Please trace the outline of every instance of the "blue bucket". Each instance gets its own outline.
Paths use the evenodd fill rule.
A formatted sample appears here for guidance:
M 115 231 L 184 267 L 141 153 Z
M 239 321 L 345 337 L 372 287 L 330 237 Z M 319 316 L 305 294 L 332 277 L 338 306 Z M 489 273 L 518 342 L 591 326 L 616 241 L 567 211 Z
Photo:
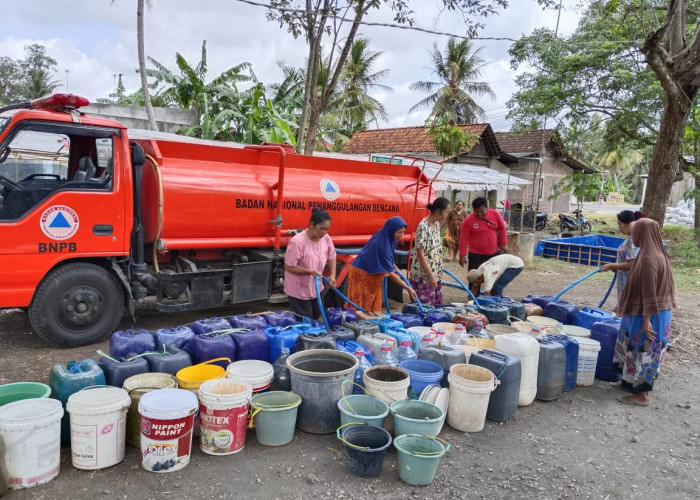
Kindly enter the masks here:
M 418 399 L 421 393 L 426 386 L 432 384 L 439 384 L 444 374 L 442 366 L 432 361 L 417 359 L 411 359 L 400 362 L 400 367 L 408 372 L 410 380 L 410 384 L 408 390 L 408 394 L 411 399 Z

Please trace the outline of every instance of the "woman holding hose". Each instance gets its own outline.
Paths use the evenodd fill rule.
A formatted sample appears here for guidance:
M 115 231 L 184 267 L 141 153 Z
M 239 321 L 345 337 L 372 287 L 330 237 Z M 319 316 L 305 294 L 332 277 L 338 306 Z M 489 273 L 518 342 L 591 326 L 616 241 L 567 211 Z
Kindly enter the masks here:
M 675 305 L 674 286 L 670 263 L 663 246 L 658 222 L 643 217 L 632 225 L 632 241 L 639 248 L 639 252 L 628 274 L 627 281 L 620 300 L 621 325 L 613 360 L 620 368 L 622 376 L 621 388 L 633 393 L 616 398 L 622 403 L 639 406 L 650 406 L 649 393 L 652 389 L 665 355 L 670 336 L 672 309 Z
M 449 206 L 449 201 L 443 197 L 438 197 L 426 207 L 431 213 L 418 224 L 410 269 L 409 280 L 421 303 L 436 306 L 441 306 L 443 301 L 442 290 L 442 276 L 443 252 L 441 242 L 441 224 L 445 219 Z
M 395 274 L 394 253 L 398 242 L 403 237 L 407 224 L 401 217 L 396 216 L 388 219 L 380 230 L 375 233 L 361 250 L 351 266 L 348 275 L 348 299 L 362 308 L 366 311 L 367 316 L 381 316 L 383 278 L 387 277 L 400 287 L 408 291 L 409 295 L 412 299 L 416 296 L 415 292 L 402 281 L 400 277 Z M 345 307 L 352 307 L 350 303 Z M 358 317 L 363 317 L 361 312 Z

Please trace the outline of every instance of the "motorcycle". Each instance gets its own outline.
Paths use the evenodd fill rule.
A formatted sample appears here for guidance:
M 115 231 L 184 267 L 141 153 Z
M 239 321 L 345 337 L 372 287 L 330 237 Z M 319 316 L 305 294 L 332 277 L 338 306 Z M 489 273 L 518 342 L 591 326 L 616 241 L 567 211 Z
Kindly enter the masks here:
M 568 232 L 578 230 L 580 229 L 582 233 L 590 233 L 591 229 L 591 224 L 585 217 L 582 212 L 578 210 L 574 210 L 573 213 L 576 217 L 566 214 L 559 214 L 561 232 Z
M 533 228 L 533 218 L 536 218 L 534 225 L 536 230 L 540 231 L 546 228 L 549 214 L 545 212 L 537 212 L 536 217 L 534 215 L 534 209 L 530 206 L 526 206 L 525 211 L 522 217 L 524 227 Z M 515 230 L 520 230 L 520 212 L 515 210 L 512 211 L 511 216 L 512 225 Z

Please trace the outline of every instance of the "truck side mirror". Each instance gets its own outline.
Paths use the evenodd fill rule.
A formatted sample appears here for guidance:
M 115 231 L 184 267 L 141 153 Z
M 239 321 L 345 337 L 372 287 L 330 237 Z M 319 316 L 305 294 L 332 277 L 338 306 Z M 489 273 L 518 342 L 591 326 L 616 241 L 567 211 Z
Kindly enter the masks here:
M 144 164 L 146 159 L 144 149 L 137 143 L 132 141 L 130 143 L 132 159 L 132 163 L 135 165 L 140 165 Z
M 8 157 L 11 151 L 11 148 L 8 146 L 1 151 L 0 152 L 0 163 L 4 163 Z

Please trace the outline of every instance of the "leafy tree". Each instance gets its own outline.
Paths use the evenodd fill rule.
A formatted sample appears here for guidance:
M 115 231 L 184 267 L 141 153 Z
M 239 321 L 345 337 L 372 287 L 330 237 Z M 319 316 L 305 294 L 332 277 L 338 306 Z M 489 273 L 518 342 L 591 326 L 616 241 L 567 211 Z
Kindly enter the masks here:
M 531 36 L 523 38 L 511 48 L 514 69 L 527 62 L 534 70 L 522 74 L 516 79 L 519 89 L 510 104 L 511 116 L 522 123 L 549 117 L 574 123 L 585 123 L 591 114 L 600 114 L 607 119 L 605 138 L 609 147 L 628 144 L 635 149 L 654 145 L 643 212 L 662 224 L 671 187 L 678 174 L 678 161 L 686 120 L 695 103 L 698 88 L 692 84 L 700 59 L 700 38 L 697 25 L 692 29 L 686 29 L 686 22 L 696 23 L 699 13 L 686 6 L 685 0 L 666 0 L 664 14 L 655 3 L 639 0 L 593 0 L 583 16 L 579 27 L 572 36 L 561 40 L 548 30 L 538 30 Z
M 549 200 L 553 200 L 563 193 L 571 193 L 576 197 L 577 203 L 577 209 L 580 213 L 583 202 L 586 198 L 593 199 L 597 198 L 602 181 L 601 175 L 597 174 L 573 173 L 564 177 L 552 187 L 553 193 L 549 196 Z M 582 234 L 584 229 L 580 228 Z
M 409 88 L 416 91 L 433 93 L 412 107 L 410 112 L 431 106 L 431 116 L 436 117 L 446 115 L 458 123 L 474 123 L 485 116 L 484 110 L 474 101 L 474 96 L 488 96 L 494 98 L 495 94 L 486 82 L 476 81 L 480 76 L 485 60 L 480 56 L 481 48 L 472 52 L 472 46 L 469 40 L 462 40 L 458 41 L 454 38 L 449 38 L 444 55 L 439 50 L 437 44 L 433 45 L 431 55 L 434 67 L 432 71 L 438 79 L 433 81 L 420 81 L 411 84 Z
M 384 8 L 393 11 L 395 23 L 413 25 L 413 12 L 410 7 L 411 0 L 270 0 L 267 15 L 268 19 L 279 22 L 280 26 L 285 26 L 295 38 L 302 36 L 307 40 L 308 52 L 303 104 L 297 143 L 298 150 L 308 154 L 312 154 L 321 115 L 331 101 L 338 87 L 342 70 L 346 62 L 359 28 L 365 17 L 370 11 Z M 463 16 L 468 33 L 473 35 L 482 25 L 477 19 L 494 14 L 500 9 L 507 7 L 507 0 L 442 0 L 442 6 L 446 11 Z M 333 59 L 329 65 L 333 70 L 321 92 L 315 92 L 318 73 L 324 51 L 324 41 L 326 46 L 325 52 L 332 55 Z M 550 6 L 554 5 L 554 0 L 537 0 L 537 4 Z
M 221 73 L 209 82 L 206 81 L 207 75 L 207 61 L 206 40 L 203 40 L 201 50 L 201 58 L 198 64 L 193 67 L 180 53 L 176 53 L 176 63 L 180 74 L 177 74 L 153 58 L 147 58 L 156 68 L 146 70 L 147 75 L 155 80 L 150 86 L 157 89 L 162 83 L 165 87 L 159 92 L 164 101 L 169 104 L 173 104 L 185 109 L 195 109 L 198 123 L 204 118 L 210 118 L 221 110 L 216 107 L 217 94 L 226 89 L 237 91 L 236 83 L 249 81 L 254 79 L 254 75 L 246 75 L 241 72 L 245 70 L 250 70 L 250 63 L 244 62 L 230 68 Z
M 368 124 L 377 124 L 379 118 L 386 119 L 388 115 L 382 103 L 369 94 L 377 90 L 389 93 L 393 89 L 379 82 L 388 76 L 389 70 L 385 69 L 373 73 L 373 67 L 384 52 L 369 50 L 369 40 L 365 38 L 359 38 L 352 44 L 348 60 L 342 70 L 341 81 L 342 116 L 345 123 L 345 127 L 350 137 L 355 131 L 365 129 Z
M 479 137 L 456 125 L 454 121 L 445 115 L 441 115 L 433 119 L 429 119 L 425 122 L 427 134 L 432 138 L 434 147 L 438 155 L 444 159 L 455 157 L 464 149 L 472 149 Z
M 0 104 L 7 104 L 21 100 L 22 75 L 19 66 L 15 61 L 8 57 L 0 57 Z
M 59 86 L 59 82 L 51 79 L 53 73 L 56 69 L 57 61 L 48 55 L 45 47 L 39 44 L 25 46 L 26 57 L 18 63 L 22 78 L 20 93 L 22 97 L 27 100 L 33 100 L 51 94 L 55 88 Z

